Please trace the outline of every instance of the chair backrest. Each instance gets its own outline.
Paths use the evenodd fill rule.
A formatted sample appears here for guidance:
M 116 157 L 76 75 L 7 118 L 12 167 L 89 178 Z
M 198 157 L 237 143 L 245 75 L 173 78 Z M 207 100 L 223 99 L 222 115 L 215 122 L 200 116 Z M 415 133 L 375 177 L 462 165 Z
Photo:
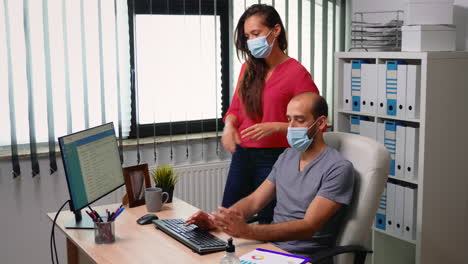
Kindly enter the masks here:
M 378 205 L 387 180 L 391 161 L 390 155 L 383 145 L 369 138 L 353 134 L 338 132 L 329 132 L 324 134 L 324 138 L 326 143 L 340 152 L 344 158 L 350 161 L 354 166 L 356 173 L 355 185 L 353 201 L 348 211 L 344 224 L 337 241 L 337 246 L 358 245 L 364 246 L 369 236 Z M 344 264 L 353 263 L 354 257 L 350 254 L 344 254 L 339 256 L 335 260 L 335 264 Z

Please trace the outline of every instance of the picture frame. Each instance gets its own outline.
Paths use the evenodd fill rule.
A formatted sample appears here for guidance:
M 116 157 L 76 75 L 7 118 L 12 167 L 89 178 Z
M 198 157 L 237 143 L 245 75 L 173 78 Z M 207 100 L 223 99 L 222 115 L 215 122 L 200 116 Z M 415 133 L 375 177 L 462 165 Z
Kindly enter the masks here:
M 126 189 L 128 202 L 130 208 L 138 206 L 145 204 L 145 189 L 151 187 L 151 183 L 150 179 L 149 174 L 148 164 L 141 164 L 137 165 L 123 168 L 123 172 Z

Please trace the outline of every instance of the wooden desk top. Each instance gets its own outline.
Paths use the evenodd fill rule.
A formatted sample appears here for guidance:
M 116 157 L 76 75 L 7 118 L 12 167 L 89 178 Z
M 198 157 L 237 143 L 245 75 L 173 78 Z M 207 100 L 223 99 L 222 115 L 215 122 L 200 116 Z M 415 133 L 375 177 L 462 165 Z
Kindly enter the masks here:
M 218 264 L 225 252 L 220 252 L 204 255 L 200 255 L 194 252 L 189 248 L 159 230 L 155 229 L 154 224 L 144 225 L 139 225 L 135 222 L 138 218 L 148 213 L 145 205 L 134 208 L 126 208 L 123 212 L 117 219 L 115 223 L 116 240 L 113 244 L 107 245 L 97 245 L 94 241 L 94 230 L 89 230 L 65 229 L 64 227 L 74 216 L 72 212 L 68 211 L 62 212 L 57 220 L 57 226 L 67 237 L 71 241 L 87 255 L 97 263 L 110 263 L 114 264 L 121 263 L 209 263 Z M 160 219 L 182 218 L 186 219 L 199 209 L 181 200 L 175 198 L 172 204 L 165 204 L 162 211 L 156 213 Z M 268 243 L 242 239 L 233 239 L 236 246 L 236 253 L 239 257 L 248 252 L 258 247 L 283 252 L 284 251 Z M 113 204 L 105 206 L 97 206 L 93 208 L 99 212 L 103 212 L 106 208 L 110 210 L 118 208 L 119 204 Z M 218 231 L 211 233 L 226 241 L 228 240 L 228 235 L 222 232 Z M 49 213 L 48 216 L 52 221 L 56 213 Z

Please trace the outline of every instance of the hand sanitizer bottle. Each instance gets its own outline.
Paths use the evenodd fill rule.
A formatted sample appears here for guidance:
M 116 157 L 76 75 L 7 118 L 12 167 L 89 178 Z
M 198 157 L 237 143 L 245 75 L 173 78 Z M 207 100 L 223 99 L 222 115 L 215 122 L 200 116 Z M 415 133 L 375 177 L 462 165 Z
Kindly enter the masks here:
M 240 264 L 240 262 L 239 258 L 235 255 L 235 247 L 233 244 L 233 239 L 231 238 L 228 239 L 228 244 L 226 247 L 226 252 L 224 256 L 221 260 L 220 264 Z

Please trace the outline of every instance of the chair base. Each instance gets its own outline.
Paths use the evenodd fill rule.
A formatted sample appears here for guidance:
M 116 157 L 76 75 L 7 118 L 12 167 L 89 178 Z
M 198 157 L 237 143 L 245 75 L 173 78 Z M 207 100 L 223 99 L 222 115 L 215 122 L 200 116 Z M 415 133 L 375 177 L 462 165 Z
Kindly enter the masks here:
M 365 248 L 361 246 L 342 246 L 338 247 L 335 247 L 328 251 L 324 253 L 320 254 L 320 253 L 315 256 L 311 261 L 315 264 L 319 264 L 324 261 L 329 259 L 337 255 L 347 253 L 354 253 L 354 264 L 364 264 L 366 259 L 367 254 L 373 253 L 373 251 L 368 250 Z

